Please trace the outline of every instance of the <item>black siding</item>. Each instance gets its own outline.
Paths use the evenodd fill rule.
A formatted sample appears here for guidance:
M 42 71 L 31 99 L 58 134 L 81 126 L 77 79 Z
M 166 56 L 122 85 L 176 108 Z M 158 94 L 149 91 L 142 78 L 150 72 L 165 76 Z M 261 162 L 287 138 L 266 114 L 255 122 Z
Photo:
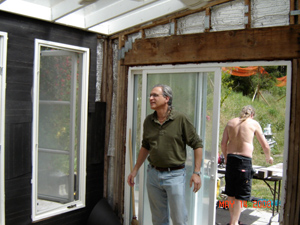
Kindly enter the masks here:
M 32 154 L 31 145 L 32 123 L 32 107 L 31 92 L 33 85 L 33 79 L 34 45 L 35 39 L 40 39 L 84 47 L 90 48 L 89 100 L 87 158 L 87 164 L 86 207 L 82 209 L 77 210 L 34 223 L 38 225 L 54 224 L 57 225 L 84 225 L 91 211 L 96 204 L 103 196 L 103 164 L 105 121 L 105 103 L 95 103 L 96 81 L 96 58 L 97 34 L 92 33 L 79 30 L 29 18 L 19 16 L 0 11 L 0 31 L 8 32 L 7 75 L 6 110 L 5 157 L 5 187 L 6 225 L 22 225 L 33 224 L 31 218 L 31 202 Z

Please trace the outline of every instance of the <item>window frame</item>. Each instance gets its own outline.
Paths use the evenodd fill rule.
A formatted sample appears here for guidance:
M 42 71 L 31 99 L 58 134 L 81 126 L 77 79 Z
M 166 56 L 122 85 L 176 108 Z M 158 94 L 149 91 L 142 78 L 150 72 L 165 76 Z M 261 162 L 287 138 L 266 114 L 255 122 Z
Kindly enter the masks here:
M 0 32 L 0 83 L 1 87 L 0 91 L 0 100 L 1 98 L 0 107 L 1 112 L 0 115 L 1 115 L 0 120 L 0 188 L 0 225 L 4 225 L 5 223 L 5 168 L 5 120 L 6 88 L 6 78 L 7 56 L 7 46 L 8 34 L 5 32 Z
M 86 168 L 87 136 L 88 99 L 88 89 L 90 50 L 87 48 L 54 42 L 39 39 L 35 39 L 34 71 L 33 75 L 34 79 L 32 101 L 33 99 L 33 112 L 32 135 L 32 220 L 36 221 L 79 209 L 85 207 L 86 196 Z M 82 73 L 81 82 L 79 83 L 81 92 L 79 96 L 80 98 L 80 127 L 79 144 L 80 142 L 79 151 L 79 183 L 78 200 L 71 201 L 53 209 L 37 214 L 38 187 L 37 189 L 38 181 L 38 132 L 39 110 L 39 77 L 41 49 L 43 47 L 49 47 L 72 52 L 81 53 L 82 55 Z

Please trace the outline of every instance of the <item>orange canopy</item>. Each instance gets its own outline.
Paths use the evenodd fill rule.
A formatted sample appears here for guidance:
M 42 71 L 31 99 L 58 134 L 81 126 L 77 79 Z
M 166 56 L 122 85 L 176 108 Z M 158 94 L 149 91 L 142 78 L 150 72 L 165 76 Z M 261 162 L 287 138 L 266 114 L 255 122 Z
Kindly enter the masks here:
M 276 78 L 278 82 L 276 85 L 276 86 L 281 87 L 286 86 L 287 78 L 287 76 L 283 76 L 285 77 Z
M 258 73 L 263 74 L 268 74 L 263 67 L 259 66 L 251 66 L 249 67 L 244 68 L 240 67 L 222 67 L 222 70 L 231 74 L 231 75 L 238 76 L 247 77 L 245 76 L 250 76 L 254 75 Z
M 245 77 L 254 75 L 259 73 L 260 74 L 265 74 L 267 75 L 268 73 L 263 67 L 259 66 L 250 66 L 248 67 L 243 68 L 241 67 L 222 67 L 222 70 L 226 72 L 232 74 L 230 75 Z M 278 80 L 278 84 L 276 84 L 276 86 L 281 87 L 286 86 L 286 76 L 279 78 L 275 78 Z

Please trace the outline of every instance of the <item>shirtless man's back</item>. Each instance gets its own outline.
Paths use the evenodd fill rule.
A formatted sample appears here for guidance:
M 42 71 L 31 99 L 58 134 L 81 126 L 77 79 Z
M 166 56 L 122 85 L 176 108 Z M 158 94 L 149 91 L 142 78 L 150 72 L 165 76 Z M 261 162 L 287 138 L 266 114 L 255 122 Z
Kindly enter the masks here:
M 225 192 L 228 196 L 228 200 L 232 203 L 232 207 L 229 207 L 230 215 L 230 225 L 238 225 L 241 212 L 241 205 L 239 200 L 250 200 L 251 195 L 252 165 L 252 156 L 254 148 L 253 143 L 254 135 L 256 136 L 264 151 L 267 163 L 273 164 L 273 159 L 270 155 L 270 148 L 265 138 L 261 127 L 258 122 L 253 119 L 255 112 L 252 106 L 244 106 L 239 117 L 230 120 L 224 130 L 221 145 L 222 151 L 225 158 L 226 167 L 225 180 L 226 181 Z
M 253 148 L 254 150 L 253 144 L 253 140 L 255 134 L 264 151 L 266 155 L 266 159 L 269 159 L 270 155 L 270 149 L 262 131 L 262 129 L 258 122 L 251 117 L 244 120 L 238 117 L 233 119 L 229 121 L 224 131 L 221 146 L 222 144 L 222 150 L 225 158 L 227 154 L 236 154 L 252 158 Z

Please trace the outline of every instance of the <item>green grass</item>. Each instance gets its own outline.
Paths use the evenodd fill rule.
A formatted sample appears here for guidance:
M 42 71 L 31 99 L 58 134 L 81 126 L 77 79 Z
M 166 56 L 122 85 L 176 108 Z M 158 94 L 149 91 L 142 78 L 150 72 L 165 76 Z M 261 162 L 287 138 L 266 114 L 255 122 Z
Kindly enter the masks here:
M 243 106 L 248 105 L 252 105 L 256 111 L 256 115 L 254 119 L 258 121 L 261 125 L 262 129 L 268 124 L 271 124 L 272 133 L 277 144 L 272 148 L 271 153 L 274 160 L 274 164 L 282 163 L 283 161 L 285 117 L 285 97 L 278 101 L 284 95 L 282 89 L 280 90 L 276 87 L 269 91 L 261 92 L 267 103 L 265 102 L 261 96 L 257 97 L 252 101 L 252 96 L 243 96 L 242 93 L 238 93 L 230 90 L 223 86 L 222 87 L 222 99 L 224 99 L 221 105 L 220 120 L 220 142 L 221 142 L 223 131 L 228 121 L 233 118 L 238 116 Z M 257 180 L 253 180 L 252 191 L 252 196 L 263 199 L 272 199 L 272 195 L 267 185 L 263 181 Z M 265 162 L 265 157 L 262 148 L 255 137 L 253 144 L 254 144 L 253 159 L 253 165 L 268 166 L 270 165 Z M 272 182 L 270 186 L 274 186 Z M 250 207 L 253 207 L 250 202 Z M 221 153 L 221 147 L 220 149 L 220 155 Z

